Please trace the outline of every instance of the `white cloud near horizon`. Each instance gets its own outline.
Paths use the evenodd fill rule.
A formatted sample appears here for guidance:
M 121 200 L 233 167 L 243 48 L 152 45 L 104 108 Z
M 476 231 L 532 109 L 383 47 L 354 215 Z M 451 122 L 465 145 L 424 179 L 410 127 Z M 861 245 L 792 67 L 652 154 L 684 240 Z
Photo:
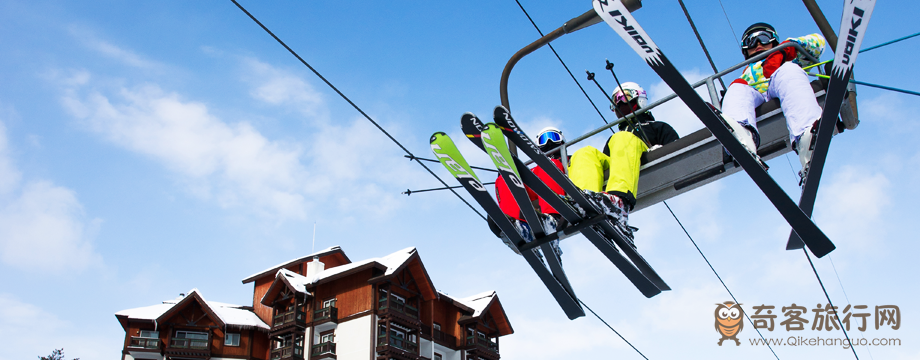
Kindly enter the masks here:
M 105 56 L 135 68 L 150 70 L 156 70 L 163 69 L 164 65 L 146 58 L 131 51 L 124 49 L 99 38 L 91 31 L 85 28 L 70 25 L 69 29 L 70 35 L 77 39 L 87 47 Z
M 55 349 L 63 348 L 66 358 L 71 359 L 79 358 L 90 359 L 102 358 L 104 354 L 111 353 L 110 349 L 119 346 L 123 338 L 115 338 L 91 331 L 84 327 L 78 329 L 75 325 L 40 307 L 23 301 L 8 293 L 0 293 L 0 335 L 8 345 L 13 344 L 17 345 L 0 347 L 0 360 L 10 360 L 20 358 L 25 354 L 35 357 L 48 355 Z
M 21 173 L 15 166 L 9 152 L 8 140 L 4 124 L 0 121 L 0 262 L 6 265 L 25 270 L 44 272 L 71 270 L 79 271 L 102 264 L 102 257 L 94 250 L 91 240 L 102 220 L 88 218 L 74 191 L 45 180 L 35 180 L 21 185 Z

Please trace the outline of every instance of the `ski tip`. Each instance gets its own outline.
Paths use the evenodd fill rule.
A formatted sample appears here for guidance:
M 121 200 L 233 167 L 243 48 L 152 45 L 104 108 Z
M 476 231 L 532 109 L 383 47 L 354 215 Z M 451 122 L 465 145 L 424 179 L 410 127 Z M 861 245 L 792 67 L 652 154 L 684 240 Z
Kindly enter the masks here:
M 447 135 L 446 133 L 439 131 L 432 134 L 432 136 L 430 138 L 430 143 L 436 142 L 439 137 L 446 137 Z

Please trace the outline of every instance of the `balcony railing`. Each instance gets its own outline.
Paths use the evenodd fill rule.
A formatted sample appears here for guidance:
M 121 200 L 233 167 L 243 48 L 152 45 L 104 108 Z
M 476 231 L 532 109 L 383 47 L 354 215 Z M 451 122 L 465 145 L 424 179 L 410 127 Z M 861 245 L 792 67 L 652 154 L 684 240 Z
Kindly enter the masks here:
M 332 342 L 325 342 L 317 345 L 313 345 L 311 351 L 311 357 L 315 357 L 320 355 L 329 354 L 335 354 L 336 348 L 336 344 Z
M 415 354 L 418 354 L 418 344 L 409 341 L 405 339 L 392 336 L 380 335 L 382 336 L 378 336 L 378 346 L 387 346 L 387 345 L 395 347 L 407 352 Z
M 273 328 L 279 327 L 287 324 L 295 322 L 305 324 L 305 312 L 297 310 L 293 310 L 288 312 L 276 314 L 273 318 Z
M 408 305 L 401 301 L 391 296 L 389 302 L 387 302 L 387 298 L 385 297 L 378 300 L 378 310 L 390 310 L 405 314 L 413 318 L 418 319 L 419 314 L 418 309 L 412 306 Z
M 489 340 L 473 336 L 468 336 L 466 339 L 466 345 L 470 346 L 475 345 L 481 348 L 488 350 L 497 354 L 499 352 L 497 344 Z
M 333 322 L 337 322 L 338 318 L 337 309 L 336 307 L 331 306 L 317 310 L 315 310 L 313 314 L 313 319 L 314 323 L 317 322 L 324 321 L 328 320 Z
M 155 338 L 131 337 L 130 342 L 128 347 L 134 348 L 153 349 L 159 349 L 159 339 Z
M 198 339 L 178 338 L 174 338 L 170 340 L 169 348 L 174 348 L 182 349 L 203 350 L 208 350 L 209 346 L 209 339 Z
M 270 360 L 293 359 L 304 359 L 304 351 L 302 346 L 292 345 L 284 347 L 281 348 L 273 349 L 270 354 Z
M 448 344 L 451 346 L 456 346 L 457 342 L 456 337 L 447 333 L 442 332 L 441 330 L 435 329 L 425 325 L 422 325 L 422 334 L 431 336 L 432 341 Z

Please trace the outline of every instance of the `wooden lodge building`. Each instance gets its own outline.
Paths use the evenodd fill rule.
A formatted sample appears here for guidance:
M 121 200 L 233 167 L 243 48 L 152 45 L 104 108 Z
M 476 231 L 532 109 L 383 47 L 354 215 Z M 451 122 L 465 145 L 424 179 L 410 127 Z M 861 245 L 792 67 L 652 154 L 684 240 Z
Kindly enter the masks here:
M 438 291 L 432 282 L 415 248 L 408 248 L 380 258 L 351 262 L 339 246 L 335 246 L 270 268 L 243 279 L 243 284 L 254 283 L 253 302 L 250 307 L 207 301 L 198 289 L 194 289 L 180 297 L 157 305 L 121 311 L 114 314 L 126 332 L 122 360 L 147 359 L 163 360 L 194 359 L 300 360 L 305 359 L 370 360 L 500 360 L 499 338 L 514 332 L 496 293 L 491 291 L 464 298 L 456 298 Z

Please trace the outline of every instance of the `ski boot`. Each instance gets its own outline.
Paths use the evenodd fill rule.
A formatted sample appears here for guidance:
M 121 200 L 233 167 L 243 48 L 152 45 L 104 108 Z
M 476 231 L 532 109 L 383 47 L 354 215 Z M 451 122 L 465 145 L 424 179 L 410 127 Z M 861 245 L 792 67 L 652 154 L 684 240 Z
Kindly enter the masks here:
M 558 218 L 556 217 L 560 215 L 548 214 L 541 215 L 545 232 L 547 235 L 555 233 L 562 230 L 567 226 L 567 222 L 560 217 Z M 550 244 L 553 250 L 554 254 L 561 264 L 561 259 L 562 251 L 559 245 L 560 241 L 558 240 L 553 240 Z
M 634 232 L 638 231 L 638 228 L 628 225 L 628 205 L 618 196 L 606 193 L 599 193 L 588 190 L 585 190 L 586 197 L 607 215 L 610 219 L 614 228 L 621 237 L 628 242 L 633 249 L 637 248 L 634 241 Z M 603 234 L 602 229 L 598 226 L 596 229 Z
M 760 139 L 759 132 L 752 126 L 748 124 L 738 122 L 733 119 L 716 108 L 712 104 L 707 103 L 709 106 L 729 129 L 733 135 L 765 170 L 769 170 L 769 167 L 761 158 L 757 153 L 757 149 L 760 144 Z M 726 154 L 730 155 L 727 150 L 724 150 Z
M 803 186 L 805 181 L 810 164 L 811 158 L 815 148 L 817 140 L 818 125 L 821 119 L 818 119 L 806 128 L 802 135 L 793 141 L 793 149 L 799 156 L 802 167 L 798 174 L 800 178 L 799 186 Z M 840 131 L 840 124 L 838 123 L 834 130 L 833 135 L 837 135 Z
M 518 234 L 523 238 L 525 242 L 530 242 L 534 240 L 532 229 L 526 222 L 515 219 L 509 217 L 509 219 L 515 228 Z M 490 227 L 502 241 L 507 246 L 516 254 L 521 255 L 521 253 L 516 244 L 509 239 L 508 236 L 495 226 L 494 222 L 489 218 Z M 542 254 L 537 247 L 532 250 L 545 266 L 545 261 Z

